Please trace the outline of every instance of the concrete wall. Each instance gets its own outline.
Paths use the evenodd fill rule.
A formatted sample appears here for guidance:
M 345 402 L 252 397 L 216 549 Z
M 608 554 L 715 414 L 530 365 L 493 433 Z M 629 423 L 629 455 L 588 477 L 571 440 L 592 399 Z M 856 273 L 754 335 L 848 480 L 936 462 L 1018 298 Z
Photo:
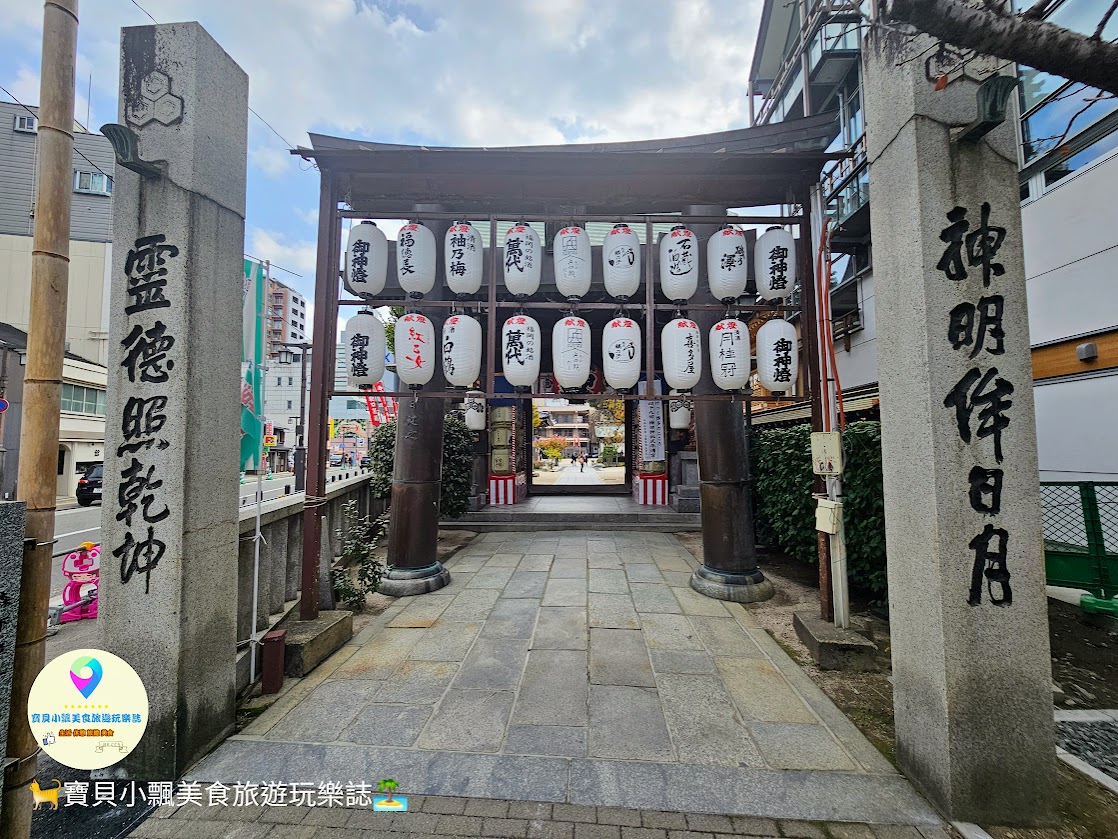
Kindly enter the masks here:
M 1118 447 L 1114 438 L 1115 418 L 1118 413 L 1118 369 L 1092 375 L 1037 382 L 1034 387 L 1041 481 L 1118 481 Z
M 847 352 L 842 338 L 836 338 L 835 355 L 842 387 L 846 389 L 877 382 L 877 333 L 875 280 L 872 272 L 861 276 L 858 281 L 862 328 L 850 336 L 851 349 Z
M 72 240 L 70 244 L 70 276 L 69 280 L 66 336 L 70 352 L 102 365 L 106 363 L 107 316 L 104 310 L 108 266 L 111 262 L 112 247 L 109 243 Z M 0 314 L 0 321 L 26 332 L 28 328 L 30 295 L 32 236 L 0 234 Z

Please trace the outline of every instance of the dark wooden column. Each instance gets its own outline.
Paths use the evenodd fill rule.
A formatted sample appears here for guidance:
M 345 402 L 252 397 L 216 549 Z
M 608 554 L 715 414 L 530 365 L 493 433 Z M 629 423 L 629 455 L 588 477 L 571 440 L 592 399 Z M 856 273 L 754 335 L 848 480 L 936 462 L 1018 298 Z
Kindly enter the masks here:
M 751 500 L 748 482 L 748 445 L 744 425 L 742 402 L 697 400 L 693 403 L 698 456 L 704 561 L 689 581 L 693 589 L 712 598 L 741 602 L 765 600 L 774 595 L 774 588 L 757 567 Z M 708 394 L 721 392 L 713 382 L 707 344 L 710 328 L 724 316 L 720 311 L 706 310 L 694 317 L 702 335 L 704 365 L 701 379 L 693 393 Z M 709 290 L 706 269 L 706 242 L 719 228 L 714 225 L 693 225 L 692 229 L 701 244 L 699 248 L 701 279 L 694 299 L 695 303 L 718 303 Z M 695 215 L 723 215 L 726 208 L 714 206 L 690 206 L 684 212 Z
M 326 470 L 329 393 L 334 384 L 335 352 L 340 246 L 340 220 L 337 215 L 337 189 L 332 171 L 323 167 L 320 179 L 320 197 L 310 404 L 307 420 L 308 432 L 306 499 L 324 498 L 326 490 Z M 319 616 L 319 575 L 323 506 L 307 503 L 304 512 L 300 607 L 300 620 L 313 620 Z
M 398 410 L 388 544 L 388 562 L 393 568 L 381 581 L 380 592 L 392 596 L 416 595 L 436 590 L 450 583 L 450 573 L 437 559 L 437 550 L 445 405 L 442 398 L 400 397 Z M 446 309 L 419 306 L 415 308 L 433 322 L 436 346 L 430 348 L 434 374 L 425 390 L 440 391 L 445 389 L 440 350 L 441 332 Z M 441 280 L 442 250 L 449 222 L 425 222 L 434 234 L 439 255 L 436 261 L 437 280 L 427 299 L 442 299 L 444 288 Z M 416 212 L 437 212 L 443 209 L 441 205 L 415 205 Z

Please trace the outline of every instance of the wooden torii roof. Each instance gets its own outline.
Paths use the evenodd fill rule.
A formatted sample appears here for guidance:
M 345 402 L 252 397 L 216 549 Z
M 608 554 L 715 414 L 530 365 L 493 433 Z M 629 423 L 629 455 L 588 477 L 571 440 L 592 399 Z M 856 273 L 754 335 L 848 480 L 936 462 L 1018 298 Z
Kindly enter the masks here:
M 374 217 L 404 217 L 418 204 L 442 204 L 446 210 L 472 217 L 493 213 L 524 215 L 567 212 L 573 208 L 586 215 L 674 213 L 691 204 L 731 207 L 767 206 L 803 200 L 802 186 L 816 179 L 825 161 L 845 156 L 823 151 L 834 137 L 834 113 L 768 125 L 702 135 L 632 142 L 510 147 L 462 148 L 397 145 L 310 134 L 312 148 L 299 147 L 291 153 L 316 162 L 324 176 L 335 177 L 340 195 L 355 211 Z

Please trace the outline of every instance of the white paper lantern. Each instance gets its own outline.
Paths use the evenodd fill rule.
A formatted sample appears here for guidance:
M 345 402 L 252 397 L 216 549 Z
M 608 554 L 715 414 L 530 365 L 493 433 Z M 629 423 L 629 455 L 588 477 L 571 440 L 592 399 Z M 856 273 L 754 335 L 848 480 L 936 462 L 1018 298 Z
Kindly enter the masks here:
M 528 297 L 538 291 L 542 265 L 540 243 L 537 235 L 532 227 L 523 222 L 519 222 L 506 232 L 504 243 L 504 279 L 507 290 L 518 298 Z
M 556 380 L 561 388 L 573 389 L 577 388 L 581 390 L 585 386 L 590 375 L 591 347 L 591 334 L 589 326 L 585 320 L 575 315 L 559 317 L 553 329 L 552 346 L 553 371 Z
M 577 226 L 561 228 L 555 236 L 553 242 L 553 255 L 556 286 L 560 294 L 572 301 L 580 300 L 590 289 L 592 274 L 592 250 L 589 237 L 585 230 Z
M 606 381 L 611 387 L 621 391 L 629 390 L 639 382 L 642 365 L 641 331 L 637 322 L 625 316 L 616 316 L 609 321 L 603 331 L 602 344 L 603 370 Z
M 699 381 L 702 371 L 701 334 L 696 323 L 691 320 L 680 318 L 670 322 L 663 328 L 661 336 L 661 347 L 663 359 L 664 378 L 670 388 L 682 391 L 690 391 Z
M 394 351 L 397 374 L 401 382 L 416 390 L 431 380 L 437 361 L 433 323 L 425 316 L 417 313 L 405 313 L 395 324 L 395 341 Z
M 726 318 L 715 324 L 709 332 L 709 351 L 712 379 L 719 388 L 725 390 L 742 390 L 748 383 L 751 367 L 751 354 L 748 328 L 739 318 Z
M 480 373 L 482 354 L 482 327 L 476 319 L 464 314 L 453 314 L 445 320 L 442 331 L 442 357 L 444 376 L 449 385 L 455 387 L 467 387 L 474 384 Z
M 469 391 L 464 404 L 464 415 L 467 428 L 472 431 L 483 431 L 486 426 L 486 401 L 482 392 L 478 391 Z
M 386 340 L 384 323 L 372 312 L 360 311 L 346 322 L 344 333 L 345 343 L 344 347 L 348 384 L 350 390 L 370 390 L 384 377 Z
M 507 319 L 502 330 L 503 375 L 510 384 L 517 387 L 528 387 L 534 384 L 539 376 L 541 347 L 540 330 L 537 321 L 529 316 L 517 314 Z
M 624 301 L 636 293 L 639 287 L 641 270 L 639 237 L 625 224 L 616 224 L 606 237 L 602 247 L 603 273 L 606 290 L 614 298 Z
M 346 269 L 343 282 L 347 291 L 356 296 L 379 294 L 384 289 L 387 272 L 387 241 L 384 233 L 371 221 L 363 221 L 351 228 L 347 246 Z
M 676 225 L 660 240 L 660 283 L 663 294 L 674 302 L 681 302 L 690 299 L 697 289 L 699 274 L 699 258 L 697 241 L 693 233 L 683 225 Z
M 669 423 L 669 427 L 674 430 L 689 429 L 691 421 L 691 401 L 684 398 L 670 399 L 668 405 Z M 675 390 L 671 390 L 670 394 L 675 397 L 679 392 Z
M 797 379 L 798 367 L 797 335 L 795 327 L 786 320 L 776 318 L 766 321 L 757 332 L 757 355 L 759 380 L 762 387 L 770 391 L 786 392 L 792 389 Z
M 745 235 L 742 231 L 728 225 L 709 238 L 707 245 L 707 266 L 708 280 L 712 296 L 724 302 L 729 302 L 744 294 L 748 276 Z
M 420 223 L 410 223 L 402 226 L 397 239 L 397 275 L 400 286 L 410 297 L 418 299 L 432 290 L 435 282 L 436 252 L 436 243 L 434 235 L 430 229 Z
M 796 243 L 791 233 L 784 228 L 776 227 L 768 230 L 759 237 L 755 245 L 754 256 L 757 292 L 762 299 L 773 301 L 786 299 L 791 295 L 797 279 L 796 260 Z
M 479 289 L 483 278 L 483 263 L 484 249 L 480 236 L 475 228 L 466 221 L 460 221 L 450 227 L 447 232 L 444 245 L 446 282 L 451 291 L 460 296 L 474 295 Z

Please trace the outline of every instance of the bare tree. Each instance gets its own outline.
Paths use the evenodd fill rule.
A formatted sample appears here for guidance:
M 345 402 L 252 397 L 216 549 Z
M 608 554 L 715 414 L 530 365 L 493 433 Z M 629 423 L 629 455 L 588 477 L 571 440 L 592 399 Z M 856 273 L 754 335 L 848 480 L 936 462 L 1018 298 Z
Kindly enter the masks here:
M 1015 15 L 997 0 L 983 0 L 982 5 L 970 5 L 959 0 L 885 0 L 882 7 L 883 23 L 904 23 L 943 41 L 984 54 L 1015 62 L 1118 95 L 1118 43 L 1103 41 L 1102 34 L 1118 6 L 1118 0 L 1112 0 L 1092 35 L 1082 34 L 1043 20 L 1044 14 L 1057 0 L 1038 0 L 1026 11 Z

